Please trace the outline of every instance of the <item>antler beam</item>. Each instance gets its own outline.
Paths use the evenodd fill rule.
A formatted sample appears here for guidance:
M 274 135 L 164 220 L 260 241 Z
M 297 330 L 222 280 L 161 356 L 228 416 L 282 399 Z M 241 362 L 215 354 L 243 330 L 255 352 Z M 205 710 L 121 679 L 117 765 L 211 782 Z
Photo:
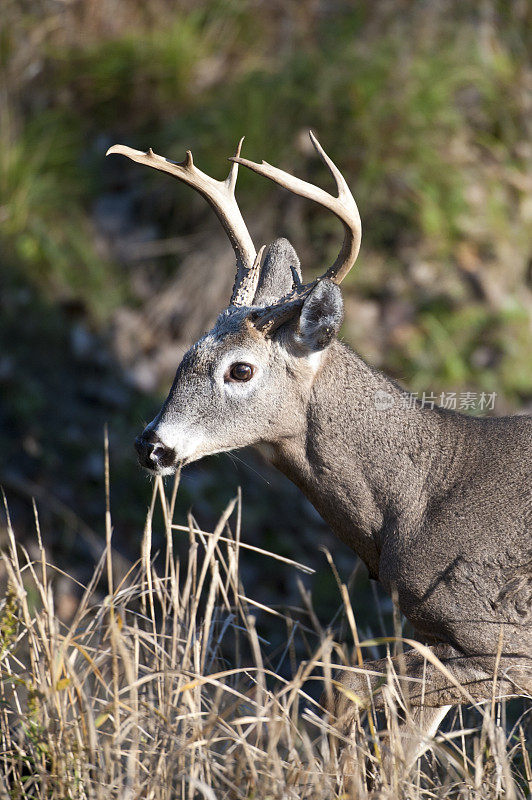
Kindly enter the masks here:
M 167 173 L 192 187 L 204 197 L 215 212 L 228 236 L 236 256 L 237 270 L 231 301 L 231 305 L 243 305 L 242 298 L 252 302 L 250 281 L 256 284 L 257 274 L 256 260 L 257 254 L 235 198 L 235 188 L 238 170 L 238 162 L 233 162 L 226 181 L 219 181 L 207 175 L 194 165 L 192 153 L 188 151 L 183 162 L 176 163 L 154 153 L 151 147 L 146 153 L 123 145 L 113 145 L 105 155 L 116 154 L 124 155 L 134 161 Z M 236 150 L 235 159 L 240 157 L 242 138 Z
M 308 132 L 313 145 L 322 160 L 326 164 L 335 180 L 338 196 L 334 197 L 322 189 L 298 178 L 264 161 L 261 164 L 236 156 L 229 160 L 245 166 L 258 174 L 266 177 L 295 194 L 314 201 L 333 212 L 342 223 L 345 230 L 343 245 L 335 262 L 321 278 L 327 278 L 338 284 L 342 281 L 355 263 L 360 248 L 361 238 L 361 221 L 356 203 L 343 176 L 332 160 L 325 152 L 312 131 Z
M 355 263 L 360 248 L 361 238 L 361 221 L 356 203 L 344 178 L 332 160 L 325 152 L 312 131 L 308 132 L 315 149 L 335 180 L 338 196 L 334 196 L 321 189 L 263 161 L 260 164 L 237 156 L 229 159 L 235 163 L 240 164 L 269 179 L 297 195 L 314 201 L 333 212 L 342 223 L 345 231 L 343 245 L 333 265 L 319 278 L 311 283 L 304 285 L 295 282 L 292 291 L 273 305 L 253 313 L 253 324 L 265 333 L 270 333 L 290 318 L 296 308 L 300 307 L 307 296 L 318 281 L 327 278 L 339 285 Z

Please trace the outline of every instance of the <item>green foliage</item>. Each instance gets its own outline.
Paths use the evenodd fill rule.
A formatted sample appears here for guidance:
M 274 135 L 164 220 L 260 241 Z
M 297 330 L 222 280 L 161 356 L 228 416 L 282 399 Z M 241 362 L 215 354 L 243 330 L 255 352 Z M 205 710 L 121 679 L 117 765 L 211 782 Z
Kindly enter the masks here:
M 89 39 L 87 46 L 55 47 L 50 49 L 48 56 L 52 68 L 57 91 L 65 90 L 68 99 L 73 99 L 86 124 L 90 119 L 94 127 L 98 126 L 100 130 L 116 126 L 117 113 L 127 126 L 155 126 L 163 119 L 174 116 L 183 106 L 193 102 L 194 88 L 192 81 L 195 69 L 214 49 L 215 43 L 205 11 L 170 16 L 163 25 L 140 30 L 136 29 L 101 39 Z
M 525 309 L 516 303 L 510 308 L 499 311 L 490 310 L 481 304 L 452 305 L 440 297 L 421 308 L 416 327 L 411 329 L 410 335 L 391 351 L 389 359 L 395 375 L 408 375 L 411 389 L 418 392 L 427 391 L 427 387 L 436 394 L 452 389 L 458 391 L 498 392 L 503 385 L 505 401 L 519 404 L 520 398 L 532 395 L 532 377 L 522 358 L 529 346 L 527 326 L 528 316 Z
M 0 659 L 10 647 L 16 638 L 18 627 L 18 603 L 15 588 L 9 584 L 4 598 L 0 615 Z
M 90 173 L 82 166 L 83 140 L 78 119 L 60 108 L 42 114 L 27 123 L 18 135 L 7 124 L 0 135 L 0 207 L 2 211 L 2 226 L 0 236 L 0 249 L 5 250 L 4 269 L 20 282 L 21 277 L 54 297 L 73 297 L 84 302 L 92 315 L 100 319 L 125 296 L 117 270 L 95 251 L 94 234 L 84 208 L 90 189 Z
M 14 162 L 12 181 L 36 171 L 40 179 L 29 195 L 37 205 L 64 211 L 86 203 L 95 189 L 86 176 L 80 181 L 79 165 L 89 133 L 123 130 L 130 140 L 182 146 L 192 139 L 208 167 L 219 164 L 220 152 L 230 152 L 244 131 L 248 150 L 281 163 L 289 158 L 294 168 L 294 135 L 313 125 L 348 174 L 356 175 L 357 194 L 367 220 L 367 235 L 372 246 L 385 247 L 408 229 L 425 239 L 438 256 L 448 256 L 462 231 L 462 221 L 470 211 L 463 189 L 471 179 L 455 150 L 461 146 L 486 149 L 506 160 L 505 167 L 520 167 L 512 148 L 523 139 L 523 111 L 518 92 L 524 56 L 509 47 L 503 36 L 488 48 L 474 24 L 436 20 L 428 31 L 411 13 L 402 25 L 398 16 L 383 17 L 379 35 L 365 41 L 372 14 L 355 9 L 316 18 L 314 36 L 297 36 L 297 47 L 284 47 L 278 52 L 265 52 L 265 43 L 279 35 L 273 20 L 266 18 L 260 31 L 255 24 L 257 11 L 251 3 L 237 10 L 230 4 L 206 0 L 193 10 L 180 6 L 155 21 L 140 20 L 123 30 L 69 37 L 43 45 L 43 79 L 51 101 L 48 113 L 39 117 L 39 132 L 31 122 L 9 157 Z M 507 202 L 490 202 L 489 212 L 504 233 Z M 379 215 L 384 212 L 397 222 L 395 230 L 380 229 Z M 28 260 L 37 258 L 40 249 L 31 242 L 21 245 Z M 54 191 L 52 174 L 64 185 L 62 192 Z M 77 171 L 76 188 L 67 192 L 67 185 Z M 19 223 L 29 212 L 23 203 L 18 215 Z M 253 181 L 254 194 L 269 190 Z M 26 196 L 23 183 L 18 202 Z

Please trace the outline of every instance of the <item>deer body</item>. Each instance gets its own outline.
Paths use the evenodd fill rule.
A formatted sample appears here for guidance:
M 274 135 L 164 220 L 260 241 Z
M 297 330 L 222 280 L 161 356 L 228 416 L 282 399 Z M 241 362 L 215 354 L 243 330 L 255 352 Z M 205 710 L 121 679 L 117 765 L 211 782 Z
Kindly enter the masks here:
M 219 317 L 215 325 L 183 358 L 164 406 L 136 442 L 141 465 L 160 475 L 204 456 L 240 447 L 265 445 L 272 462 L 302 490 L 335 533 L 362 558 L 372 577 L 397 596 L 400 609 L 444 666 L 443 672 L 414 649 L 405 653 L 406 674 L 426 684 L 413 683 L 411 703 L 438 708 L 463 701 L 465 685 L 468 698 L 492 697 L 495 666 L 499 671 L 501 693 L 532 692 L 532 417 L 480 419 L 404 402 L 402 389 L 336 339 L 344 310 L 338 285 L 355 261 L 360 242 L 360 220 L 354 199 L 338 170 L 312 136 L 313 144 L 335 179 L 338 198 L 264 163 L 260 165 L 240 158 L 240 143 L 227 182 L 213 181 L 194 167 L 190 153 L 182 164 L 118 145 L 111 150 L 176 176 L 198 189 L 215 209 L 236 251 L 237 276 L 230 306 Z M 303 286 L 297 255 L 287 240 L 278 240 L 256 254 L 234 198 L 237 164 L 241 164 L 330 209 L 345 225 L 344 245 L 334 265 L 318 280 Z M 377 678 L 349 673 L 343 681 L 360 696 L 377 686 Z M 350 702 L 339 692 L 332 709 L 338 716 L 348 717 Z M 373 671 L 383 671 L 384 662 L 372 662 Z M 437 722 L 444 712 L 437 711 L 431 720 Z
M 525 417 L 477 419 L 436 408 L 405 407 L 401 390 L 384 376 L 368 367 L 355 353 L 336 341 L 331 347 L 313 383 L 306 412 L 308 422 L 304 436 L 273 444 L 273 463 L 300 487 L 335 533 L 365 561 L 371 577 L 379 581 L 388 592 L 396 590 L 400 608 L 423 639 L 452 645 L 459 653 L 473 655 L 490 676 L 502 625 L 504 637 L 504 652 L 525 663 L 532 658 L 532 574 L 531 570 L 532 494 L 532 418 Z M 375 407 L 375 395 L 384 390 L 393 400 L 393 406 L 380 410 Z

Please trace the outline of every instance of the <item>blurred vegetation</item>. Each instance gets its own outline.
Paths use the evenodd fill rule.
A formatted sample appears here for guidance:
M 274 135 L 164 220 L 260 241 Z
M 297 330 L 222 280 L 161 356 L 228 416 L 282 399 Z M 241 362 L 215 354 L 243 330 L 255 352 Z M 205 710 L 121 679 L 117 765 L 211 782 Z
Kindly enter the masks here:
M 363 218 L 364 238 L 359 264 L 346 281 L 345 338 L 365 356 L 416 391 L 497 391 L 496 413 L 532 408 L 531 333 L 532 324 L 531 81 L 529 58 L 530 5 L 524 0 L 455 2 L 306 0 L 296 3 L 225 0 L 91 0 L 3 0 L 0 27 L 0 343 L 0 442 L 4 458 L 0 479 L 26 505 L 34 493 L 50 512 L 58 543 L 68 555 L 80 549 L 79 529 L 100 525 L 102 423 L 109 421 L 116 491 L 113 498 L 118 540 L 126 548 L 146 503 L 145 480 L 134 464 L 131 438 L 157 408 L 156 385 L 163 395 L 182 348 L 194 337 L 198 307 L 189 303 L 174 326 L 171 314 L 155 327 L 149 311 L 164 297 L 171 306 L 174 276 L 183 272 L 189 250 L 207 247 L 212 214 L 187 188 L 121 160 L 104 160 L 106 148 L 117 141 L 179 159 L 190 146 L 201 169 L 222 178 L 225 160 L 245 133 L 245 155 L 268 160 L 325 186 L 329 179 L 308 148 L 306 130 L 311 127 L 352 184 Z M 241 481 L 249 534 L 298 558 L 311 540 L 327 541 L 325 529 L 291 487 L 256 461 L 228 472 L 226 460 L 212 459 L 190 470 L 180 502 L 211 521 Z M 307 275 L 331 261 L 340 242 L 337 222 L 317 208 L 290 198 L 267 182 L 241 170 L 238 200 L 254 232 L 264 239 L 287 234 L 299 248 Z M 137 367 L 154 365 L 164 339 L 176 357 L 142 383 Z M 200 303 L 211 320 L 228 300 L 219 294 Z M 120 342 L 125 318 L 133 321 L 127 349 Z M 282 513 L 273 521 L 270 512 L 273 501 Z M 141 326 L 152 326 L 148 345 Z

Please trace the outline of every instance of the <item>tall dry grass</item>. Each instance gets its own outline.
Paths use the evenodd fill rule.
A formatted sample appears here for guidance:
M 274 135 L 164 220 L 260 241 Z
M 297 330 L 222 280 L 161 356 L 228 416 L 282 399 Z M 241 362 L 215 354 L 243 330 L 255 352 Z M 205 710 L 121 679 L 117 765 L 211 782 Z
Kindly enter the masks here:
M 256 602 L 241 583 L 239 564 L 250 548 L 241 538 L 239 497 L 229 504 L 212 534 L 200 530 L 191 516 L 185 526 L 173 522 L 177 483 L 168 497 L 160 479 L 155 483 L 138 561 L 119 579 L 113 562 L 111 517 L 107 492 L 106 547 L 88 586 L 82 586 L 79 604 L 72 620 L 66 625 L 55 611 L 53 581 L 60 568 L 48 563 L 35 513 L 39 558 L 33 560 L 16 541 L 6 508 L 10 547 L 2 556 L 9 587 L 0 607 L 0 798 L 145 798 L 162 799 L 281 798 L 526 798 L 532 790 L 532 772 L 526 745 L 527 713 L 509 725 L 504 703 L 489 703 L 469 723 L 459 710 L 450 729 L 428 740 L 410 725 L 408 737 L 417 736 L 426 753 L 409 772 L 402 761 L 404 734 L 397 717 L 410 714 L 395 673 L 382 677 L 389 689 L 386 714 L 377 716 L 372 708 L 359 707 L 356 738 L 345 740 L 315 699 L 317 682 L 331 686 L 334 667 L 353 668 L 346 648 L 321 626 L 308 594 L 301 584 L 302 608 L 284 613 Z M 256 623 L 256 613 L 274 615 L 286 625 L 286 639 L 274 658 Z M 152 552 L 153 515 L 162 512 L 167 548 L 157 556 Z M 344 610 L 357 642 L 356 622 L 345 587 L 338 578 Z M 274 574 L 281 556 L 261 550 L 264 569 Z M 188 539 L 186 558 L 176 556 L 175 537 Z M 281 558 L 294 573 L 307 567 Z M 308 658 L 297 660 L 303 646 L 307 646 Z M 360 653 L 376 642 L 359 642 Z

